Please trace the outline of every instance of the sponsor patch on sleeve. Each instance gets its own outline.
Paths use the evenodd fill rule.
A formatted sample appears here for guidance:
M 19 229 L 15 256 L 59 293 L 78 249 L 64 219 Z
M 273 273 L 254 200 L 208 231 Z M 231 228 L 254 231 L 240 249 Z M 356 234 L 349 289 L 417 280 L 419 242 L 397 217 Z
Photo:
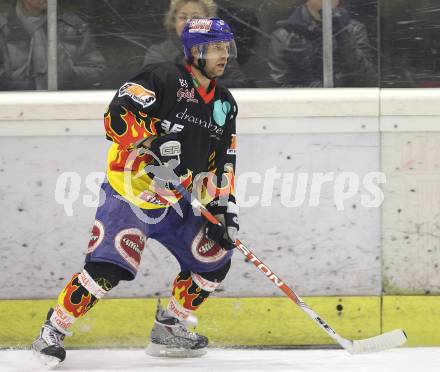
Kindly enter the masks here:
M 125 82 L 119 90 L 118 97 L 128 96 L 134 101 L 141 105 L 144 109 L 145 108 L 152 105 L 156 101 L 156 97 L 155 92 L 147 89 L 141 85 L 131 82 Z
M 231 141 L 230 146 L 227 151 L 227 154 L 230 155 L 236 155 L 237 147 L 237 141 L 236 136 L 235 134 L 231 134 Z

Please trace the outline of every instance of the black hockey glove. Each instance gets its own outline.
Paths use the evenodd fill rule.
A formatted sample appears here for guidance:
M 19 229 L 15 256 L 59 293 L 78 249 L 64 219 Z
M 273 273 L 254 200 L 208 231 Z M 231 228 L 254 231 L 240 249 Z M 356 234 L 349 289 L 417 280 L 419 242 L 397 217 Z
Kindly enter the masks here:
M 153 140 L 147 149 L 147 154 L 150 152 L 154 159 L 154 163 L 149 165 L 145 169 L 148 174 L 149 173 L 152 178 L 166 182 L 175 181 L 179 181 L 179 177 L 181 174 L 180 158 L 181 154 L 181 144 L 176 134 L 171 134 L 167 135 L 161 136 Z
M 210 239 L 216 242 L 225 250 L 231 250 L 235 247 L 235 243 L 239 229 L 239 223 L 238 218 L 239 208 L 234 201 L 228 201 L 226 205 L 220 205 L 220 199 L 216 198 L 205 207 L 217 218 L 222 225 L 221 226 L 213 224 L 208 221 L 205 228 L 205 235 Z

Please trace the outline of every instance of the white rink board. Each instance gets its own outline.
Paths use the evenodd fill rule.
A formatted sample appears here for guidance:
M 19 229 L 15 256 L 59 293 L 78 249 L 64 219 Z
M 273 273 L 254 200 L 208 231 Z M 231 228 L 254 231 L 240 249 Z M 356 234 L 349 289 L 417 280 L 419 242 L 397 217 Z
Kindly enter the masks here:
M 63 365 L 59 366 L 57 371 L 81 372 L 105 372 L 116 371 L 133 372 L 138 371 L 159 372 L 194 372 L 198 371 L 227 372 L 287 371 L 292 372 L 424 372 L 437 372 L 440 364 L 440 348 L 404 348 L 374 354 L 351 356 L 342 350 L 252 350 L 210 349 L 205 357 L 194 359 L 167 359 L 153 358 L 146 355 L 143 350 L 78 350 L 68 351 L 67 358 Z M 27 350 L 0 350 L 0 366 L 2 372 L 42 372 L 47 370 L 39 367 L 31 352 Z
M 383 207 L 383 230 L 384 293 L 389 294 L 403 294 L 413 295 L 436 294 L 440 293 L 440 159 L 440 132 L 430 133 L 384 133 L 382 139 L 382 169 L 387 175 L 387 182 L 384 186 L 385 201 Z
M 310 189 L 309 187 L 304 204 L 298 207 L 287 207 L 281 204 L 281 179 L 275 179 L 272 196 L 267 200 L 263 198 L 263 190 L 270 187 L 270 172 L 276 170 L 282 178 L 291 173 L 335 172 L 350 171 L 361 175 L 379 170 L 379 133 L 328 134 L 242 134 L 239 139 L 238 181 L 242 175 L 260 175 L 262 183 L 250 184 L 242 201 L 249 202 L 250 197 L 260 198 L 256 205 L 241 208 L 241 239 L 282 278 L 302 295 L 379 295 L 381 290 L 380 275 L 380 208 L 364 208 L 360 203 L 364 189 L 344 203 L 345 210 L 338 210 L 334 204 L 334 182 L 324 185 L 318 206 L 309 207 Z M 0 137 L 0 197 L 5 218 L 0 225 L 2 248 L 0 268 L 0 298 L 54 298 L 73 273 L 81 269 L 95 208 L 83 206 L 83 196 L 93 196 L 84 183 L 86 176 L 92 172 L 103 172 L 109 142 L 98 136 L 53 136 L 49 137 Z M 178 271 L 174 258 L 163 248 L 152 244 L 144 253 L 138 277 L 134 282 L 121 284 L 110 293 L 115 297 L 140 297 L 169 294 L 171 283 Z M 281 295 L 277 288 L 251 265 L 244 265 L 241 254 L 236 252 L 232 268 L 219 295 L 230 296 L 264 296 Z M 82 183 L 78 200 L 73 205 L 73 216 L 68 218 L 62 205 L 56 203 L 54 194 L 57 177 L 64 172 L 77 172 Z
M 360 194 L 349 201 L 352 207 L 340 212 L 334 208 L 330 187 L 325 188 L 319 207 L 284 208 L 275 192 L 272 207 L 265 207 L 260 204 L 242 208 L 241 233 L 244 241 L 278 274 L 302 295 L 370 295 L 387 294 L 440 294 L 439 262 L 440 258 L 439 170 L 440 166 L 440 89 L 342 89 L 234 89 L 233 93 L 239 105 L 238 127 L 240 152 L 238 176 L 257 171 L 262 175 L 275 166 L 282 173 L 309 171 L 355 171 L 361 176 L 367 172 L 383 170 L 387 177 L 384 210 L 359 208 Z M 69 92 L 0 92 L 0 206 L 2 210 L 0 274 L 0 298 L 53 297 L 73 272 L 80 269 L 94 211 L 78 202 L 74 205 L 74 217 L 67 217 L 62 207 L 55 203 L 53 194 L 57 176 L 66 171 L 78 172 L 82 183 L 79 198 L 94 196 L 84 187 L 85 177 L 92 172 L 102 172 L 105 167 L 105 150 L 108 144 L 103 138 L 102 115 L 114 91 Z M 113 297 L 167 295 L 178 266 L 165 250 L 152 244 L 150 250 L 145 253 L 139 277 L 134 283 L 124 283 L 113 291 Z M 249 265 L 242 273 L 241 256 L 236 254 L 235 263 L 220 295 L 233 296 L 272 295 L 278 292 Z M 261 196 L 263 185 L 252 186 L 246 196 Z M 33 283 L 40 278 L 41 287 L 36 289 Z M 167 272 L 160 272 L 158 267 L 167 267 Z M 265 140 L 269 143 L 265 154 Z

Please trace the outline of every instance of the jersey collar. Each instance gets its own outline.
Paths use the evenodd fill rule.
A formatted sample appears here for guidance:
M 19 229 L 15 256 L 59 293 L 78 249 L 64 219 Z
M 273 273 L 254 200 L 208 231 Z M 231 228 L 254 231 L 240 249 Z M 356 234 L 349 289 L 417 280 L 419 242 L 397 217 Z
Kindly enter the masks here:
M 213 100 L 215 93 L 216 84 L 216 80 L 214 79 L 211 80 L 207 91 L 205 89 L 200 83 L 197 79 L 192 71 L 192 68 L 190 64 L 185 64 L 185 68 L 187 72 L 191 75 L 196 90 L 203 100 L 205 104 L 209 103 Z

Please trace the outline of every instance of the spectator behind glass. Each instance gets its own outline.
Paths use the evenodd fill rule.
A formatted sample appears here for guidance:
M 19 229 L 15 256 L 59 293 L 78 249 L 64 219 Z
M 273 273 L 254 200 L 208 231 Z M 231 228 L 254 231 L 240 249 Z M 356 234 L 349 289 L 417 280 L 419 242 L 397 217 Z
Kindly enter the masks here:
M 158 44 L 153 45 L 148 49 L 144 58 L 144 66 L 154 63 L 166 62 L 182 63 L 184 56 L 180 40 L 180 36 L 187 20 L 194 18 L 215 17 L 217 12 L 217 5 L 211 0 L 171 0 L 169 9 L 165 16 L 164 25 L 166 29 L 168 36 L 166 40 Z M 244 75 L 235 59 L 229 59 L 224 75 L 218 79 L 218 82 L 229 88 L 248 87 L 253 85 Z
M 47 90 L 47 0 L 18 0 L 12 2 L 8 14 L 0 14 L 0 90 Z M 67 11 L 62 13 L 58 7 L 58 89 L 73 89 L 97 87 L 102 80 L 104 69 L 104 59 L 100 52 L 96 50 L 88 26 L 76 15 Z
M 323 60 L 322 21 L 321 17 L 323 0 L 308 0 L 301 6 L 297 7 L 287 20 L 277 22 L 278 28 L 272 33 L 269 54 L 269 66 L 271 78 L 279 85 L 285 87 L 323 87 Z M 377 76 L 373 51 L 369 41 L 365 26 L 361 23 L 352 19 L 346 10 L 338 6 L 340 0 L 332 0 L 333 14 L 333 46 L 334 80 L 335 86 L 346 87 L 377 86 Z

